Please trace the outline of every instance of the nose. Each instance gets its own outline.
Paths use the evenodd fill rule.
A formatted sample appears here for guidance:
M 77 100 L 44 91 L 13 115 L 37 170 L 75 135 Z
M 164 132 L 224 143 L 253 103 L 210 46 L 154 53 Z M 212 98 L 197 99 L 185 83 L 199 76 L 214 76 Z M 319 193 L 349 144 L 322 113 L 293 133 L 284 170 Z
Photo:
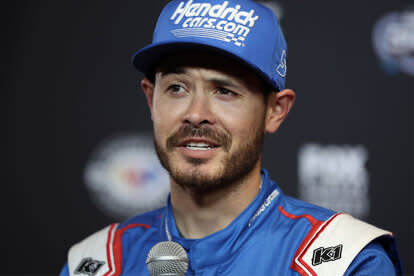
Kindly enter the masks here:
M 211 105 L 208 96 L 203 93 L 194 93 L 192 98 L 190 101 L 183 118 L 183 123 L 190 123 L 195 127 L 199 127 L 203 124 L 215 124 L 215 119 L 211 109 Z

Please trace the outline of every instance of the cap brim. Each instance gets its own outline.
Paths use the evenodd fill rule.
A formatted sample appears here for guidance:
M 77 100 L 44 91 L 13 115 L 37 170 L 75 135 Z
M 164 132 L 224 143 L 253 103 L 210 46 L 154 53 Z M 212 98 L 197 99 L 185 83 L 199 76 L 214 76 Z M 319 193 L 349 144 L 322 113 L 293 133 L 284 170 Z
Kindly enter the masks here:
M 137 70 L 145 74 L 150 73 L 154 68 L 164 57 L 181 52 L 193 52 L 195 51 L 200 52 L 213 53 L 229 57 L 247 66 L 257 73 L 270 85 L 275 88 L 278 89 L 277 85 L 269 80 L 269 77 L 252 63 L 250 63 L 244 59 L 224 49 L 207 44 L 194 42 L 194 40 L 189 41 L 181 40 L 178 42 L 164 42 L 151 44 L 141 49 L 133 56 L 132 61 Z

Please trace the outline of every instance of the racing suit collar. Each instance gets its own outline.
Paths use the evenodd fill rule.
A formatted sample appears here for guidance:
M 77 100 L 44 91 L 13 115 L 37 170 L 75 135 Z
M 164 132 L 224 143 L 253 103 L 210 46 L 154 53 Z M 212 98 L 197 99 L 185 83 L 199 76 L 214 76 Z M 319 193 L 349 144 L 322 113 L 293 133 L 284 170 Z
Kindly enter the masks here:
M 179 232 L 172 213 L 171 201 L 169 197 L 165 211 L 162 226 L 165 235 L 165 239 L 174 241 L 182 245 L 187 252 L 190 262 L 190 266 L 193 270 L 197 271 L 206 267 L 213 265 L 225 264 L 235 258 L 240 251 L 239 248 L 249 242 L 251 242 L 250 236 L 254 234 L 256 228 L 255 225 L 256 218 L 264 211 L 263 206 L 268 203 L 268 198 L 273 195 L 272 200 L 277 197 L 280 191 L 276 184 L 270 180 L 266 169 L 261 169 L 261 188 L 255 198 L 243 212 L 237 217 L 225 228 L 201 239 L 187 239 L 182 237 Z

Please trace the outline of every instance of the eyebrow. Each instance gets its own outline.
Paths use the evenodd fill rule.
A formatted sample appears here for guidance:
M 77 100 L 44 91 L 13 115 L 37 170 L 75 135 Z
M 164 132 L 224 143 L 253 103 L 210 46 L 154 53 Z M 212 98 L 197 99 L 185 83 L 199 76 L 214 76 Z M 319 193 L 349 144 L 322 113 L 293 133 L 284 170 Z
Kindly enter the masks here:
M 187 71 L 188 70 L 183 67 L 172 67 L 165 66 L 167 67 L 161 68 L 160 73 L 161 71 L 163 77 L 164 76 L 171 74 L 185 74 Z
M 237 87 L 239 87 L 239 85 L 231 80 L 230 79 L 222 78 L 216 78 L 215 77 L 207 79 L 207 81 L 212 82 L 217 85 L 220 86 Z
M 215 77 L 211 77 L 206 80 L 215 84 L 215 85 L 222 86 L 226 86 L 235 88 L 240 87 L 240 85 L 230 79 L 226 78 Z M 167 66 L 165 67 L 160 69 L 160 71 L 163 77 L 164 77 L 171 74 L 178 74 L 178 75 L 187 73 L 188 71 L 185 67 L 179 66 Z

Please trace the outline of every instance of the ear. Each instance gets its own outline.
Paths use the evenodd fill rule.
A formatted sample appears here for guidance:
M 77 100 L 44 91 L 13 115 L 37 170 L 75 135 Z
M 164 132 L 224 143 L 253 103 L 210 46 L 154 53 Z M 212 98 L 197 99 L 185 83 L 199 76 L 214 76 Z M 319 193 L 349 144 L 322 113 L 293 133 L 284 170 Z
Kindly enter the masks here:
M 284 90 L 276 93 L 272 91 L 269 96 L 267 104 L 266 117 L 266 131 L 270 133 L 274 133 L 280 126 L 288 114 L 294 103 L 296 97 L 295 92 L 289 89 Z
M 146 78 L 144 78 L 141 82 L 141 87 L 145 95 L 149 109 L 150 107 L 151 117 L 152 117 L 153 102 L 154 88 L 154 84 Z

